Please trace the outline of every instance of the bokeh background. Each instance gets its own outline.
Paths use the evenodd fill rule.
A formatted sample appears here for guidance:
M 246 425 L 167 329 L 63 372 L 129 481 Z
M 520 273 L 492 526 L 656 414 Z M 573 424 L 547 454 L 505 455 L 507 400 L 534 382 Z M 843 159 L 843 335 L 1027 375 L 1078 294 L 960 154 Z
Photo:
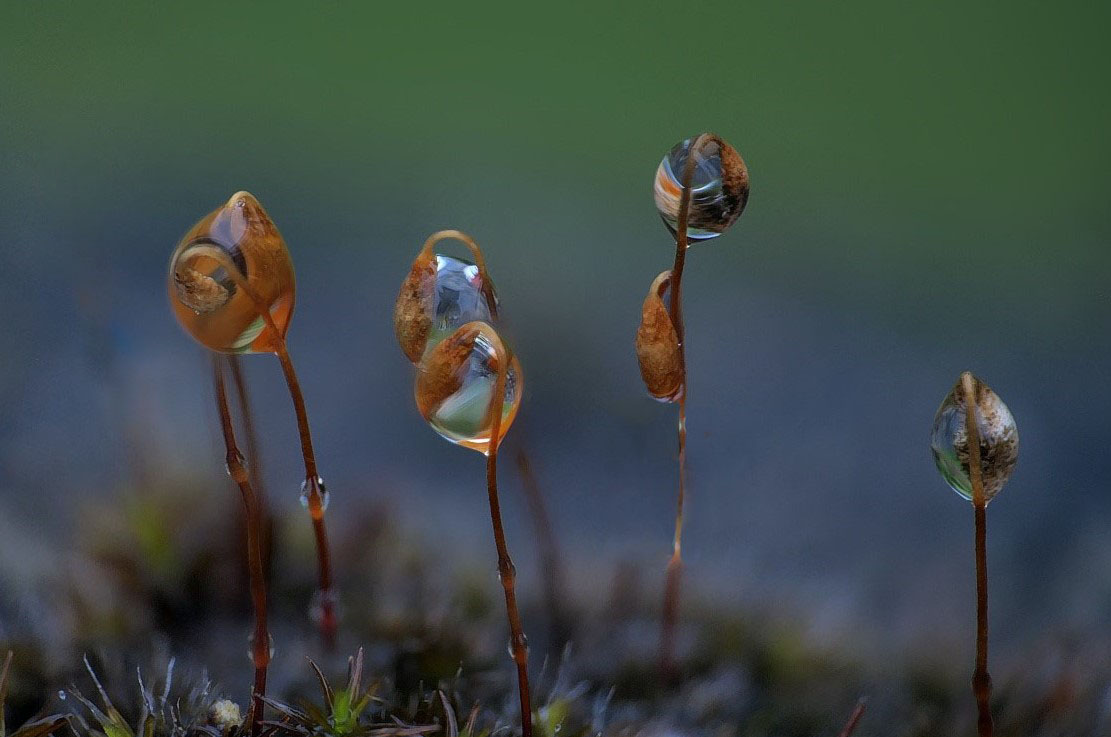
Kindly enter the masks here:
M 460 227 L 482 242 L 526 376 L 526 399 L 506 452 L 526 446 L 548 501 L 577 597 L 598 597 L 621 562 L 638 567 L 647 586 L 657 587 L 668 553 L 675 485 L 674 411 L 645 396 L 631 345 L 648 282 L 672 261 L 672 243 L 652 207 L 651 178 L 661 156 L 679 139 L 710 129 L 736 145 L 750 166 L 753 193 L 746 214 L 724 238 L 692 249 L 686 274 L 691 489 L 685 550 L 689 596 L 722 607 L 764 606 L 802 620 L 815 638 L 888 659 L 919 651 L 966 653 L 973 633 L 972 511 L 936 475 L 926 443 L 934 411 L 962 369 L 972 369 L 1000 393 L 1017 418 L 1023 446 L 1016 475 L 989 513 L 994 659 L 1015 664 L 1044 643 L 1105 629 L 1111 620 L 1110 434 L 1107 171 L 1111 160 L 1106 8 L 1087 3 L 731 3 L 602 3 L 581 11 L 564 6 L 388 5 L 6 4 L 0 12 L 0 552 L 5 596 L 33 590 L 76 546 L 89 512 L 151 483 L 201 477 L 223 485 L 206 355 L 176 326 L 166 305 L 165 274 L 170 250 L 193 223 L 239 188 L 256 193 L 284 232 L 298 269 L 298 303 L 289 342 L 304 386 L 337 525 L 360 503 L 388 504 L 411 539 L 460 563 L 494 569 L 480 456 L 445 443 L 422 423 L 411 400 L 412 370 L 394 341 L 390 315 L 400 282 L 425 237 L 438 228 Z M 261 355 L 245 360 L 264 435 L 266 485 L 277 508 L 295 509 L 301 472 L 292 415 L 276 360 Z M 509 536 L 527 589 L 536 587 L 535 544 L 513 463 L 503 470 Z

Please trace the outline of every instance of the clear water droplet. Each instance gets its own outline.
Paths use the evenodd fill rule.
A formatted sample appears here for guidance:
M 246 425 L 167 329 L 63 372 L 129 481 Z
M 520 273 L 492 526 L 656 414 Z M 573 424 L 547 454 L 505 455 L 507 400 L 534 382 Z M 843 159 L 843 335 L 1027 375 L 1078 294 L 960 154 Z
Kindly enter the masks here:
M 425 419 L 435 431 L 449 441 L 485 453 L 490 447 L 492 424 L 489 409 L 498 373 L 497 354 L 492 341 L 498 339 L 490 325 L 481 325 L 469 352 L 456 368 L 454 374 L 456 389 L 441 398 L 430 386 L 445 377 L 430 374 L 424 361 L 420 366 L 416 381 L 417 404 Z M 510 363 L 506 377 L 498 442 L 503 437 L 513 422 L 520 406 L 523 388 L 523 373 L 517 357 L 510 352 Z M 422 401 L 423 395 L 434 395 L 438 399 L 430 405 Z
M 510 575 L 515 578 L 516 572 L 515 564 L 510 561 L 508 565 L 508 570 Z M 503 577 L 501 569 L 500 567 L 496 570 L 496 574 L 499 582 L 501 582 Z
M 302 482 L 300 490 L 300 503 L 305 509 L 309 509 L 310 505 L 310 498 L 312 494 L 314 484 L 312 484 L 308 478 Z M 315 487 L 319 490 L 320 494 L 322 510 L 326 510 L 330 500 L 330 495 L 325 486 L 323 478 L 318 476 L 316 479 Z
M 67 696 L 66 692 L 63 690 L 59 690 L 57 693 L 59 700 L 64 701 L 66 700 Z
M 330 605 L 334 617 L 338 620 L 339 616 L 339 602 L 334 590 L 326 590 L 318 589 L 313 594 L 308 611 L 310 619 L 314 625 L 319 626 L 323 623 L 325 617 L 326 605 Z
M 722 146 L 716 141 L 711 140 L 703 143 L 699 150 L 695 152 L 696 162 L 691 181 L 691 200 L 688 225 L 688 240 L 702 241 L 718 237 L 739 217 L 746 203 L 748 190 L 747 173 L 739 156 L 731 149 L 723 156 Z M 684 169 L 696 137 L 677 143 L 662 160 L 655 175 L 653 193 L 657 209 L 665 225 L 674 235 L 677 230 Z
M 477 321 L 492 323 L 497 304 L 495 295 L 493 311 L 485 292 L 482 276 L 478 266 L 468 261 L 437 253 L 433 320 L 427 344 L 430 348 L 468 322 Z M 491 295 L 494 288 L 490 285 Z
M 245 457 L 236 449 L 235 456 L 237 461 L 243 468 L 247 468 L 247 463 Z M 228 475 L 232 476 L 231 464 L 226 461 L 225 464 L 225 470 Z
M 510 657 L 515 659 L 515 644 L 520 643 L 523 647 L 523 649 L 527 657 L 529 650 L 529 645 L 527 636 L 523 633 L 516 637 L 510 637 L 507 648 L 508 653 Z
M 260 203 L 248 193 L 240 192 L 201 220 L 180 241 L 171 258 L 168 279 L 171 306 L 179 323 L 194 339 L 212 350 L 229 353 L 270 352 L 280 342 L 288 327 L 294 305 L 295 285 L 292 263 L 284 241 Z M 274 335 L 259 312 L 260 307 L 247 291 L 254 294 L 269 311 L 280 336 Z M 244 280 L 249 286 L 248 291 L 241 287 Z
M 1010 477 L 1017 462 L 1018 444 L 1017 426 L 1008 408 L 996 394 L 979 379 L 973 378 L 976 401 L 975 413 L 978 430 L 985 498 L 988 502 L 1001 490 Z M 971 502 L 973 495 L 970 473 L 965 394 L 962 382 L 958 381 L 941 405 L 935 416 L 930 443 L 936 466 L 947 484 L 960 496 Z
M 247 654 L 249 660 L 253 663 L 254 661 L 255 636 L 253 632 L 247 638 L 248 645 Z M 268 633 L 268 649 L 270 658 L 273 658 L 275 651 L 273 634 Z

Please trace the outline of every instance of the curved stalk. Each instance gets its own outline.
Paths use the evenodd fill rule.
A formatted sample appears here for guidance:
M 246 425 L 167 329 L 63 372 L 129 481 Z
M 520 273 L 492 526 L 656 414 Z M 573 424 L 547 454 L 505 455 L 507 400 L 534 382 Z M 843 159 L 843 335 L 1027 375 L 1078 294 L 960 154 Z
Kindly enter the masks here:
M 466 246 L 473 256 L 482 278 L 482 290 L 490 309 L 492 319 L 497 319 L 497 305 L 491 281 L 486 270 L 484 257 L 480 248 L 475 240 L 467 234 L 461 231 L 453 229 L 437 231 L 428 237 L 422 247 L 420 254 L 425 255 L 430 255 L 434 246 L 442 240 L 453 239 L 460 241 Z
M 972 681 L 973 694 L 977 704 L 979 737 L 991 737 L 993 733 L 993 723 L 990 708 L 992 685 L 987 663 L 988 653 L 988 592 L 986 542 L 986 497 L 984 491 L 979 431 L 976 415 L 976 400 L 973 374 L 966 372 L 960 376 L 965 399 L 967 441 L 969 450 L 969 474 L 972 487 L 975 525 L 975 549 L 977 604 L 977 631 L 975 668 Z
M 271 570 L 273 527 L 264 480 L 263 461 L 257 432 L 254 420 L 254 413 L 240 358 L 238 354 L 227 354 L 228 363 L 230 368 L 247 448 L 247 456 L 250 460 L 253 479 L 253 486 L 258 503 L 260 518 L 262 522 L 260 545 L 265 572 L 268 578 Z
M 571 625 L 564 604 L 564 570 L 560 551 L 543 493 L 532 470 L 530 459 L 524 448 L 519 446 L 516 459 L 538 544 L 541 569 L 543 573 L 546 605 L 548 611 L 550 647 L 556 653 L 566 644 L 570 636 Z
M 278 342 L 273 351 L 279 360 L 295 411 L 305 471 L 304 492 L 313 525 L 318 561 L 318 581 L 321 612 L 320 628 L 325 647 L 329 650 L 334 648 L 338 625 L 335 612 L 333 584 L 330 551 L 324 519 L 324 489 L 323 480 L 318 473 L 305 402 L 295 370 L 288 351 L 284 334 L 278 329 L 264 300 L 255 292 L 234 262 L 222 250 L 212 254 L 234 281 L 254 303 L 256 310 Z
M 677 506 L 672 554 L 667 569 L 661 631 L 659 661 L 661 674 L 667 679 L 674 675 L 673 655 L 675 630 L 678 622 L 682 565 L 681 546 L 686 486 L 686 417 L 687 381 L 685 351 L 685 332 L 682 313 L 681 286 L 687 248 L 691 193 L 691 184 L 699 150 L 706 140 L 712 140 L 711 134 L 703 134 L 693 142 L 682 172 L 681 192 L 676 233 L 676 252 L 670 280 L 669 314 L 678 339 L 681 376 L 677 437 L 678 441 L 678 483 Z
M 264 705 L 268 666 L 270 659 L 270 642 L 267 623 L 267 600 L 265 575 L 261 550 L 262 516 L 259 501 L 251 485 L 249 475 L 243 463 L 243 458 L 237 446 L 227 398 L 223 372 L 218 358 L 213 356 L 213 374 L 216 400 L 226 451 L 226 464 L 228 473 L 239 487 L 245 508 L 247 552 L 252 602 L 255 615 L 255 627 L 252 648 L 252 659 L 255 669 L 251 708 L 249 717 L 250 733 L 255 736 L 259 734 Z
M 491 434 L 487 454 L 487 488 L 493 530 L 497 552 L 499 577 L 503 586 L 511 637 L 510 643 L 517 670 L 521 713 L 522 737 L 532 737 L 531 705 L 527 667 L 528 649 L 527 639 L 522 628 L 515 592 L 515 568 L 508 551 L 502 521 L 497 486 L 497 458 L 506 380 L 509 368 L 509 355 L 499 337 L 495 335 L 492 344 L 497 357 L 498 371 L 491 398 L 489 410 L 492 415 L 490 422 Z

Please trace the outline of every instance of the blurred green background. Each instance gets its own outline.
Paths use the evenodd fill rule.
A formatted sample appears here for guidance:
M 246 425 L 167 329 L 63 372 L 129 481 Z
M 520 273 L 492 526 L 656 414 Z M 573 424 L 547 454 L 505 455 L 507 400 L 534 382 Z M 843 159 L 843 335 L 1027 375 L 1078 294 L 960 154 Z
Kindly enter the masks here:
M 1106 5 L 1090 3 L 638 3 L 589 7 L 455 4 L 5 4 L 0 11 L 0 264 L 5 353 L 0 368 L 0 553 L 8 586 L 31 587 L 43 563 L 25 556 L 48 530 L 73 529 L 83 505 L 136 484 L 136 466 L 161 477 L 220 473 L 204 355 L 174 325 L 164 298 L 166 259 L 186 228 L 238 189 L 254 191 L 282 229 L 298 265 L 299 301 L 290 339 L 311 409 L 322 466 L 338 514 L 351 499 L 387 499 L 430 543 L 492 560 L 478 457 L 448 446 L 422 425 L 411 402 L 411 370 L 393 340 L 390 314 L 399 283 L 426 235 L 445 226 L 470 231 L 484 246 L 526 373 L 526 402 L 511 440 L 529 447 L 583 593 L 619 559 L 636 559 L 651 582 L 667 556 L 674 490 L 674 412 L 644 397 L 631 344 L 650 279 L 670 264 L 672 246 L 651 205 L 651 175 L 674 142 L 707 129 L 723 135 L 747 158 L 753 186 L 748 212 L 726 236 L 692 251 L 687 279 L 692 487 L 687 553 L 692 588 L 727 604 L 762 601 L 802 614 L 822 636 L 962 647 L 971 635 L 971 514 L 933 471 L 926 440 L 934 410 L 963 368 L 975 370 L 1011 405 L 1024 443 L 1013 484 L 992 506 L 993 635 L 1015 645 L 1106 625 L 1111 616 L 1111 528 L 1107 281 L 1111 273 L 1105 179 L 1111 157 Z M 280 505 L 297 505 L 297 443 L 275 360 L 259 356 L 247 361 L 267 433 L 269 487 Z M 526 575 L 532 544 L 522 502 L 510 496 L 508 525 Z

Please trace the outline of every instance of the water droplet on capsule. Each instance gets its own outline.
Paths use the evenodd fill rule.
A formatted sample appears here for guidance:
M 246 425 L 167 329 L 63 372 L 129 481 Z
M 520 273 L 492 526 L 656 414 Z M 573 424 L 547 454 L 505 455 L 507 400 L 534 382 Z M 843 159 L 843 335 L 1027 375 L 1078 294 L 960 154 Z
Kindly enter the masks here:
M 314 484 L 310 483 L 310 479 L 305 479 L 302 483 L 300 489 L 300 503 L 305 509 L 309 509 L 310 505 L 310 499 Z M 330 500 L 330 496 L 327 490 L 322 477 L 317 476 L 315 486 L 319 489 L 321 500 L 321 506 L 322 510 L 326 510 Z
M 254 658 L 255 636 L 253 632 L 247 637 L 248 647 L 247 654 L 249 659 L 253 664 Z M 268 633 L 268 649 L 270 658 L 273 658 L 275 651 L 273 635 Z
M 239 192 L 196 224 L 180 241 L 171 258 L 168 277 L 168 290 L 172 308 L 179 323 L 196 340 L 212 350 L 229 353 L 270 352 L 284 337 L 294 308 L 295 282 L 292 264 L 285 242 L 259 202 L 247 192 Z M 275 335 L 261 315 L 260 309 L 268 310 L 279 335 Z
M 1008 408 L 996 394 L 980 379 L 972 377 L 976 405 L 974 409 L 978 432 L 985 500 L 989 502 L 1003 487 L 1011 475 L 1017 462 L 1018 440 L 1017 426 Z M 946 483 L 959 495 L 969 501 L 974 500 L 969 464 L 970 458 L 967 429 L 965 392 L 962 381 L 958 380 L 937 411 L 932 429 L 930 443 L 936 466 Z
M 492 310 L 485 291 L 481 271 L 477 265 L 468 261 L 436 253 L 436 273 L 434 297 L 434 314 L 426 350 L 453 333 L 464 324 L 475 321 L 492 323 L 497 306 L 496 295 Z M 495 294 L 490 284 L 490 293 Z
M 698 150 L 691 152 L 697 137 L 687 139 L 675 145 L 663 158 L 655 175 L 653 193 L 657 209 L 666 227 L 675 235 L 678 224 L 683 174 L 689 156 L 695 155 L 696 161 L 691 181 L 691 196 L 688 225 L 688 239 L 693 242 L 711 239 L 720 235 L 738 219 L 748 199 L 748 176 L 746 167 L 739 154 L 728 144 L 714 136 L 703 139 Z
M 490 406 L 499 367 L 495 343 L 501 339 L 489 324 L 472 322 L 473 328 L 462 328 L 429 350 L 419 367 L 415 385 L 415 393 L 419 411 L 434 430 L 451 442 L 485 453 L 489 451 L 493 417 Z M 506 377 L 498 442 L 502 439 L 514 420 L 520 405 L 523 387 L 523 374 L 518 359 L 506 348 L 510 361 Z

